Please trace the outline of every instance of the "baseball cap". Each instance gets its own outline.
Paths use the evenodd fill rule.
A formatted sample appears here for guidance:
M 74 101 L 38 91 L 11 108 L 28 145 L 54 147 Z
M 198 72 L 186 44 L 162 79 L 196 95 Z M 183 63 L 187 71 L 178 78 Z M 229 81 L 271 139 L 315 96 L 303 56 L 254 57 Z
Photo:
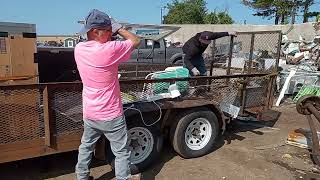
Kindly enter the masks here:
M 85 19 L 84 27 L 80 30 L 79 34 L 81 35 L 86 33 L 92 29 L 93 28 L 101 28 L 111 26 L 111 20 L 109 16 L 103 12 L 100 11 L 96 9 L 92 9 L 94 10 L 91 10 Z
M 199 39 L 199 41 L 205 44 L 210 44 L 212 39 L 211 35 L 212 37 L 212 32 L 206 31 L 205 31 L 201 33 Z

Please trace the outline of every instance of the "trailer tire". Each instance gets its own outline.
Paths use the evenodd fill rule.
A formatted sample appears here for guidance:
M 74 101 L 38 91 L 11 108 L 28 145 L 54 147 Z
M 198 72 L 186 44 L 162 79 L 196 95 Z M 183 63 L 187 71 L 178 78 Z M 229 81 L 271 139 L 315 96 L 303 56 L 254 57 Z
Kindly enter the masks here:
M 131 170 L 131 174 L 136 174 L 142 172 L 150 167 L 157 159 L 162 151 L 163 145 L 163 137 L 160 132 L 160 130 L 156 125 L 148 127 L 141 123 L 137 124 L 132 122 L 128 124 L 128 142 L 130 147 L 131 153 L 131 164 L 130 166 Z M 111 163 L 112 168 L 114 169 L 114 158 Z M 133 145 L 137 147 L 133 148 Z
M 215 143 L 219 136 L 220 131 L 218 118 L 210 109 L 203 107 L 199 108 L 194 108 L 187 111 L 177 116 L 176 121 L 170 130 L 170 138 L 172 145 L 174 149 L 178 154 L 184 158 L 192 158 L 199 157 L 205 155 L 209 153 L 213 150 Z

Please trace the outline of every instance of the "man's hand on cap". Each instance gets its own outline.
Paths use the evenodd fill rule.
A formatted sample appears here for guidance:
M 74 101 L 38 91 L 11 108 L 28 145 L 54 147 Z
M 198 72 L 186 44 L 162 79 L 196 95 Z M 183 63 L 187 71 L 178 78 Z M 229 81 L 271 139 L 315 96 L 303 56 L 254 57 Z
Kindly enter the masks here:
M 196 76 L 200 75 L 200 74 L 199 70 L 195 67 L 190 71 L 192 72 L 194 76 Z
M 114 20 L 111 16 L 110 18 L 111 20 L 112 30 L 113 34 L 117 34 L 118 30 L 123 27 L 122 26 L 122 25 Z

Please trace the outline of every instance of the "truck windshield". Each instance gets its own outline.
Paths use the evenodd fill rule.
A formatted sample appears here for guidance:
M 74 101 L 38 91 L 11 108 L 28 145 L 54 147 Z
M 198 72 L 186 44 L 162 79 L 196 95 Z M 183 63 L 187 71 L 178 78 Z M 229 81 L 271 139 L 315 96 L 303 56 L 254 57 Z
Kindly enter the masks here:
M 146 42 L 146 48 L 148 49 L 152 49 L 152 45 L 154 44 L 154 48 L 160 48 L 160 43 L 158 41 L 148 40 Z

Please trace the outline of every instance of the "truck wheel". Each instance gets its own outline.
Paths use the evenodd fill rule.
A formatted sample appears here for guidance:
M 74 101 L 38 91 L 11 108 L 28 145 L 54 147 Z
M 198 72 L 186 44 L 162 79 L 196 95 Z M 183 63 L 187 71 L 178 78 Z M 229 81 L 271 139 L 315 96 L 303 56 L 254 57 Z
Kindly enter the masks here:
M 182 57 L 180 57 L 178 58 L 173 61 L 173 65 L 183 65 L 183 62 Z
M 156 126 L 156 125 L 149 127 L 139 124 L 141 125 L 135 126 L 134 123 L 130 123 L 129 125 L 128 123 L 128 140 L 129 148 L 131 152 L 131 172 L 132 174 L 136 174 L 145 170 L 154 162 L 156 161 L 162 150 L 163 144 L 163 138 L 160 134 L 160 132 Z M 112 168 L 114 168 L 114 159 L 111 164 Z
M 172 143 L 174 150 L 181 156 L 185 158 L 192 158 L 199 157 L 205 155 L 209 153 L 213 150 L 215 142 L 219 136 L 219 124 L 217 116 L 208 108 L 193 108 L 183 113 L 177 117 L 175 124 L 171 127 L 170 134 L 170 139 Z

